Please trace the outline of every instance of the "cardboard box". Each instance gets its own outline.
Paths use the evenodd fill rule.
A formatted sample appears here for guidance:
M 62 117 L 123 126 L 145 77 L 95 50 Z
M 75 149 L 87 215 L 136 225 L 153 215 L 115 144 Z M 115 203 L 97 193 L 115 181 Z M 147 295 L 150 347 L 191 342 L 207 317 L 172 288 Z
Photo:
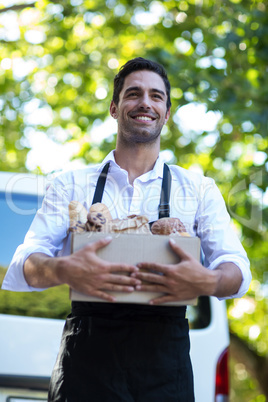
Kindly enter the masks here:
M 179 262 L 179 258 L 172 250 L 169 245 L 170 236 L 141 234 L 109 234 L 113 239 L 110 244 L 97 252 L 98 256 L 103 259 L 112 262 L 121 262 L 135 265 L 140 262 L 153 262 L 173 264 Z M 116 297 L 117 302 L 126 303 L 134 303 L 147 304 L 152 299 L 157 297 L 162 294 L 154 292 L 135 291 L 131 293 L 117 292 L 109 292 Z M 107 233 L 87 232 L 82 233 L 72 233 L 72 252 L 76 251 L 88 244 L 96 241 L 102 238 L 107 237 Z M 174 237 L 173 238 L 179 246 L 200 261 L 200 239 L 197 237 Z M 70 294 L 71 300 L 82 301 L 107 302 L 106 301 L 96 297 L 84 295 L 71 289 Z M 178 302 L 166 303 L 164 305 L 192 305 L 196 304 L 196 299 Z

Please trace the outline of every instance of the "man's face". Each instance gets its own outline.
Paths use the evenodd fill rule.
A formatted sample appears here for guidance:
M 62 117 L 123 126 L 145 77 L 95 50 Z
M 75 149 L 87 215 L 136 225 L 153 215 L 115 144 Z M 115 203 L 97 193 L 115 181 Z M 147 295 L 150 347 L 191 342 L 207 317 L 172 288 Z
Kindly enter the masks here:
M 166 106 L 167 96 L 164 82 L 158 74 L 147 70 L 140 70 L 130 74 L 125 78 L 124 85 L 120 93 L 118 106 L 112 101 L 110 109 L 111 115 L 118 120 L 118 139 L 128 143 L 149 143 L 154 141 L 159 138 L 160 133 L 163 126 L 168 120 L 170 113 Z

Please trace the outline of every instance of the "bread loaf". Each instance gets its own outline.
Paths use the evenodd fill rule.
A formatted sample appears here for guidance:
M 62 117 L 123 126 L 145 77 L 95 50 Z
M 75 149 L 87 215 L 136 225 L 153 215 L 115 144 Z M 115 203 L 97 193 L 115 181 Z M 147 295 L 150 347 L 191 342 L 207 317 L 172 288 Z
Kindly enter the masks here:
M 166 235 L 177 234 L 184 235 L 182 234 L 188 235 L 184 226 L 180 219 L 176 218 L 166 217 L 168 218 L 162 218 L 154 222 L 151 228 L 152 233 L 156 235 Z
M 86 209 L 80 202 L 76 201 L 71 201 L 69 204 L 69 217 L 70 221 L 69 228 L 70 231 L 79 232 L 83 232 L 85 229 L 85 224 L 87 221 L 87 211 Z
M 161 235 L 172 235 L 189 236 L 182 222 L 177 218 L 163 218 L 154 222 L 150 230 L 148 219 L 145 215 L 131 215 L 123 219 L 112 219 L 110 212 L 106 205 L 102 203 L 97 203 L 92 205 L 88 212 L 80 202 L 76 201 L 70 201 L 69 208 L 70 226 L 69 230 L 75 232 L 81 232 L 86 231 L 110 233 L 135 233 Z

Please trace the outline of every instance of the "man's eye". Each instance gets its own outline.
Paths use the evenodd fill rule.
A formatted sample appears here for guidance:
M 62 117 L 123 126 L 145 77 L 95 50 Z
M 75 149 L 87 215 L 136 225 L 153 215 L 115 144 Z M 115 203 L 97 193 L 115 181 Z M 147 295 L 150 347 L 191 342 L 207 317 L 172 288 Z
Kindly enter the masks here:
M 162 99 L 162 96 L 158 94 L 153 94 L 153 97 L 158 99 Z

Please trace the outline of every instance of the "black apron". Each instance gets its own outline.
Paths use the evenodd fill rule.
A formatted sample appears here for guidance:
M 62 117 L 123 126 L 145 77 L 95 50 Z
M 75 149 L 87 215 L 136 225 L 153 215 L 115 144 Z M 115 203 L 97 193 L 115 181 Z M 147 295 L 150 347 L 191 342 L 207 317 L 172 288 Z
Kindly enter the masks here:
M 72 301 L 72 312 L 67 318 L 63 333 L 60 349 L 50 382 L 48 401 L 53 402 L 65 401 L 72 402 L 194 402 L 192 367 L 189 355 L 190 344 L 188 322 L 185 317 L 186 306 L 154 306 L 133 304 L 82 302 Z M 164 164 L 162 187 L 159 208 L 159 218 L 168 217 L 171 177 L 168 166 Z M 109 166 L 109 162 L 104 167 L 98 179 L 92 203 L 101 202 Z

